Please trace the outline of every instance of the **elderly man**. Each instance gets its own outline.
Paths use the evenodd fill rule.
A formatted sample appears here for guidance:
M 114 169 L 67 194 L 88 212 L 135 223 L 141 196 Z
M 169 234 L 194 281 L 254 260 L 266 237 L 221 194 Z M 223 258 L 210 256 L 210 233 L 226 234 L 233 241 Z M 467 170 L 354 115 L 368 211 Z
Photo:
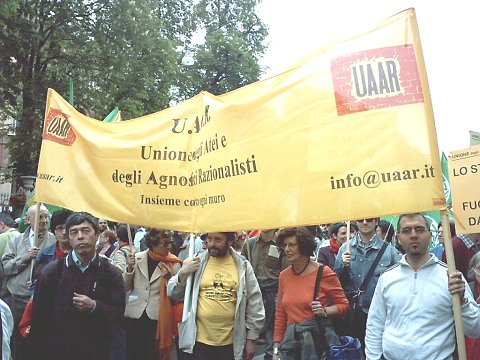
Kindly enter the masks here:
M 65 257 L 54 261 L 45 266 L 36 287 L 33 307 L 31 336 L 33 344 L 32 346 L 42 358 L 53 360 L 67 359 L 72 360 L 105 360 L 109 358 L 113 334 L 112 329 L 120 324 L 125 308 L 125 292 L 121 272 L 106 259 L 96 254 L 95 245 L 98 234 L 97 220 L 87 213 L 74 213 L 66 220 L 66 230 L 73 251 Z
M 231 246 L 235 239 L 235 233 L 231 232 L 208 233 L 206 239 L 207 251 L 194 258 L 189 258 L 185 260 L 178 274 L 170 279 L 167 286 L 167 293 L 170 298 L 180 301 L 184 298 L 187 277 L 195 272 L 192 291 L 192 303 L 189 320 L 180 325 L 180 349 L 190 354 L 190 359 L 199 360 L 221 359 L 226 360 L 251 360 L 255 352 L 255 342 L 264 323 L 265 314 L 260 289 L 252 268 L 248 261 L 236 253 Z
M 398 221 L 396 237 L 406 252 L 398 264 L 384 272 L 378 280 L 368 316 L 366 332 L 366 354 L 368 360 L 386 359 L 391 360 L 399 360 L 452 359 L 455 348 L 454 321 L 451 292 L 460 294 L 461 302 L 461 310 L 466 336 L 480 338 L 480 312 L 469 288 L 459 271 L 447 277 L 447 266 L 427 251 L 432 238 L 428 222 L 422 214 L 402 214 Z
M 11 308 L 14 321 L 14 332 L 12 336 L 12 356 L 16 359 L 22 359 L 21 351 L 17 355 L 17 347 L 21 347 L 22 340 L 17 330 L 17 326 L 20 321 L 28 301 L 32 294 L 32 290 L 30 280 L 32 264 L 32 260 L 38 255 L 38 251 L 56 242 L 55 236 L 46 230 L 49 220 L 47 208 L 41 204 L 39 214 L 38 233 L 35 225 L 36 205 L 32 205 L 27 212 L 27 216 L 30 226 L 26 229 L 24 233 L 8 241 L 2 259 L 5 273 L 7 290 L 12 295 L 5 297 L 5 301 Z M 35 231 L 38 235 L 37 243 L 34 242 Z

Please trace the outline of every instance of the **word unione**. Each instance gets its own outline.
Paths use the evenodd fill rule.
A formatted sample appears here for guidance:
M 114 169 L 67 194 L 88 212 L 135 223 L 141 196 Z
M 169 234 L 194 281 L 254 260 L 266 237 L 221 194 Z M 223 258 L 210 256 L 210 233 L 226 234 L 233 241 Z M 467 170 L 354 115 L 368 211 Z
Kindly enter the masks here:
M 141 146 L 140 151 L 140 157 L 144 160 L 180 161 L 187 162 L 198 161 L 201 156 L 227 146 L 227 140 L 225 134 L 220 137 L 216 133 L 215 136 L 201 141 L 197 149 L 191 152 L 183 151 L 169 150 L 167 146 L 162 149 L 156 149 L 151 146 Z
M 396 61 L 391 60 L 370 63 L 353 65 L 351 68 L 355 87 L 355 96 L 359 98 L 376 96 L 384 94 L 399 93 L 401 90 Z

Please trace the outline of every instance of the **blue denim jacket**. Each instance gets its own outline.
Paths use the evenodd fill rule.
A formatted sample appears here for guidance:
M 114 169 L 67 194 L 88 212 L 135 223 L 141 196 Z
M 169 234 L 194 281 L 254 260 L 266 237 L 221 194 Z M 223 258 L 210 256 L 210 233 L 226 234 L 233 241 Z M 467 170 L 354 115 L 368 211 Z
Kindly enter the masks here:
M 384 242 L 378 235 L 375 235 L 369 244 L 365 247 L 358 244 L 361 240 L 358 232 L 350 241 L 350 250 L 351 262 L 349 267 L 343 267 L 342 254 L 347 250 L 345 242 L 340 248 L 335 263 L 334 270 L 337 274 L 348 298 L 358 290 L 376 257 Z M 376 285 L 379 277 L 386 269 L 399 261 L 401 257 L 392 245 L 388 245 L 373 274 L 365 290 L 359 297 L 358 306 L 367 314 L 371 303 Z

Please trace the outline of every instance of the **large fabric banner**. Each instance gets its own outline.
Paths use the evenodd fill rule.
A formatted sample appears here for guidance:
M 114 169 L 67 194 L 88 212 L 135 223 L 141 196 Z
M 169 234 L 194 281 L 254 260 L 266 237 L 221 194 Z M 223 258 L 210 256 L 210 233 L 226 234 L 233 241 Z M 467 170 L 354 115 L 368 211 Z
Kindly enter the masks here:
M 266 228 L 325 223 L 417 211 L 445 209 L 440 161 L 431 103 L 414 10 L 410 9 L 388 19 L 369 32 L 330 45 L 309 56 L 284 73 L 220 96 L 204 92 L 174 107 L 143 117 L 117 123 L 103 123 L 80 114 L 51 89 L 48 94 L 42 146 L 36 184 L 36 200 L 76 210 L 88 211 L 97 216 L 121 222 L 196 232 Z

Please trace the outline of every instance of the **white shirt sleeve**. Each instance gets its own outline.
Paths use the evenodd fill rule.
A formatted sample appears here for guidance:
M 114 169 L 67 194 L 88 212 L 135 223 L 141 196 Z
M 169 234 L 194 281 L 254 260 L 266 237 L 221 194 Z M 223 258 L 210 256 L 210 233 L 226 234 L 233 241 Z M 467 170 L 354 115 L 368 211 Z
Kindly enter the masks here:
M 377 284 L 371 304 L 369 309 L 366 327 L 365 347 L 366 357 L 367 360 L 380 360 L 383 353 L 382 341 L 386 318 L 386 306 L 383 294 L 383 280 L 381 275 Z
M 3 335 L 2 352 L 2 360 L 11 360 L 10 340 L 13 330 L 13 317 L 10 309 L 6 303 L 0 300 L 0 305 L 1 317 L 3 332 L 2 337 Z

